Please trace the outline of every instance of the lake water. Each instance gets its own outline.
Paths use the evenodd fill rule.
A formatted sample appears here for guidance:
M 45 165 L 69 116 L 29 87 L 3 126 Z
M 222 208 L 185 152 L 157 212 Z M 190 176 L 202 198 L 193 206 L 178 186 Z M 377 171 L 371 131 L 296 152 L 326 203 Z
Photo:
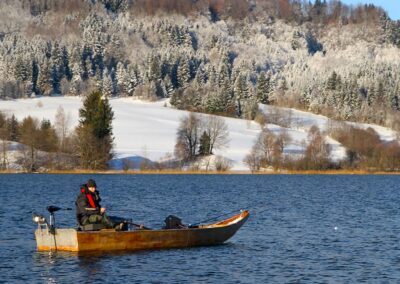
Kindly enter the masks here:
M 16 174 L 12 175 L 0 175 L 0 282 L 59 283 L 97 282 L 120 283 L 379 283 L 400 283 L 400 218 L 399 214 L 400 198 L 399 186 L 400 176 L 268 175 L 36 175 Z M 33 233 L 36 226 L 31 220 L 32 211 L 45 214 L 47 206 L 73 207 L 81 183 L 85 182 L 90 177 L 95 179 L 103 199 L 102 203 L 112 215 L 130 217 L 135 221 L 156 228 L 161 227 L 166 216 L 171 214 L 181 217 L 185 223 L 193 223 L 241 209 L 249 209 L 252 214 L 247 223 L 225 244 L 220 246 L 162 250 L 82 256 L 70 253 L 37 252 Z M 56 215 L 58 226 L 75 227 L 75 211 L 59 211 Z

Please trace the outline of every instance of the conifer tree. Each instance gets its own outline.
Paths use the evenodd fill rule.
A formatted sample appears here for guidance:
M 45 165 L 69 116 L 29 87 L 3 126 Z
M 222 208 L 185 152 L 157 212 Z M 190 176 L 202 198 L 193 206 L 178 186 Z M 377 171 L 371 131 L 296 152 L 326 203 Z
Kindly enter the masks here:
M 84 101 L 83 106 L 79 111 L 80 118 L 79 125 L 76 131 L 76 147 L 79 155 L 81 166 L 85 168 L 96 169 L 105 169 L 109 160 L 112 158 L 112 144 L 113 140 L 112 133 L 112 122 L 114 115 L 111 107 L 107 98 L 103 97 L 102 93 L 98 91 L 94 91 L 88 95 Z
M 334 71 L 333 71 L 327 82 L 327 86 L 326 86 L 328 90 L 336 90 L 337 88 L 337 83 L 338 77 L 336 72 Z
M 165 80 L 163 80 L 166 92 L 167 97 L 171 97 L 174 92 L 174 90 L 173 85 L 169 76 L 168 74 L 164 79 Z
M 70 95 L 75 96 L 79 95 L 81 92 L 81 85 L 82 81 L 81 79 L 82 69 L 81 69 L 79 64 L 77 63 L 75 63 L 73 67 L 72 77 L 70 91 L 69 90 Z
M 49 62 L 46 58 L 46 60 L 40 64 L 40 70 L 38 78 L 38 87 L 41 95 L 50 95 L 52 89 L 51 74 L 52 76 L 51 68 L 49 64 Z
M 127 82 L 127 73 L 125 69 L 125 68 L 121 62 L 118 62 L 117 67 L 116 75 L 117 85 L 117 94 L 121 96 L 125 96 L 127 92 L 125 87 L 127 86 L 126 80 Z
M 264 72 L 261 72 L 258 78 L 257 83 L 256 96 L 258 101 L 265 104 L 269 104 L 270 102 L 269 96 L 270 88 L 270 77 L 267 78 L 267 77 Z
M 203 133 L 201 137 L 200 136 L 199 145 L 199 154 L 202 155 L 209 155 L 210 153 L 210 137 L 205 130 Z
M 102 92 L 103 95 L 108 98 L 112 97 L 114 92 L 113 87 L 113 82 L 110 74 L 105 70 L 103 75 Z
M 153 54 L 149 59 L 148 62 L 148 68 L 149 66 L 148 72 L 148 76 L 147 74 L 148 80 L 155 82 L 159 79 L 161 78 L 161 74 L 160 63 L 159 57 Z
M 20 137 L 19 130 L 19 123 L 14 114 L 10 117 L 12 118 L 7 119 L 6 124 L 6 126 L 8 134 L 8 140 L 18 142 Z
M 178 86 L 181 88 L 185 87 L 187 84 L 190 78 L 190 68 L 189 63 L 186 57 L 183 57 L 179 62 L 178 68 L 177 71 L 177 78 Z

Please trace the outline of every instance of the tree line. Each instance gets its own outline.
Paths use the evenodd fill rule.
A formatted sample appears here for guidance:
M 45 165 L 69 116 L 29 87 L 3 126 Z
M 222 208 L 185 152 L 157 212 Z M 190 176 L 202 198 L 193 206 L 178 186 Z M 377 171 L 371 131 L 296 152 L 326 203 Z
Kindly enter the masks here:
M 70 123 L 69 118 L 62 107 L 60 106 L 57 111 L 54 125 L 47 119 L 39 120 L 30 116 L 25 117 L 21 122 L 12 114 L 10 118 L 0 112 L 0 139 L 2 140 L 1 151 L 1 169 L 9 169 L 9 155 L 10 141 L 15 142 L 19 142 L 18 147 L 19 157 L 17 162 L 23 166 L 24 170 L 32 172 L 40 170 L 40 168 L 61 170 L 78 168 L 99 170 L 108 168 L 108 163 L 112 158 L 112 151 L 113 143 L 112 128 L 113 112 L 107 99 L 102 96 L 101 92 L 91 92 L 85 99 L 82 107 L 79 111 L 80 120 L 78 126 L 70 132 L 69 125 Z
M 384 12 L 382 9 L 372 4 L 360 5 L 354 7 L 347 5 L 340 1 L 336 0 L 331 1 L 321 0 L 312 1 L 298 0 L 259 0 L 255 1 L 235 0 L 183 0 L 179 1 L 169 0 L 98 0 L 88 1 L 66 0 L 51 1 L 43 0 L 19 0 L 23 8 L 29 10 L 30 13 L 35 16 L 52 10 L 57 11 L 68 10 L 72 11 L 89 9 L 91 5 L 101 5 L 108 11 L 115 13 L 129 12 L 135 14 L 153 15 L 165 13 L 166 14 L 179 14 L 187 16 L 200 13 L 207 14 L 214 20 L 230 18 L 241 20 L 248 17 L 254 17 L 269 16 L 300 23 L 307 21 L 326 24 L 340 22 L 345 23 L 357 23 L 371 21 L 377 21 Z
M 384 141 L 374 129 L 370 127 L 363 129 L 359 127 L 340 122 L 332 124 L 326 131 L 321 131 L 316 125 L 309 128 L 307 137 L 301 145 L 304 150 L 301 154 L 294 154 L 287 151 L 287 147 L 292 141 L 286 130 L 287 124 L 277 135 L 272 132 L 261 123 L 262 130 L 249 153 L 245 158 L 244 161 L 252 172 L 263 171 L 267 169 L 280 170 L 362 170 L 374 172 L 378 171 L 393 172 L 400 170 L 400 147 L 398 140 L 390 141 Z M 332 150 L 327 141 L 328 136 L 338 141 L 346 149 L 344 158 L 339 160 L 332 160 Z

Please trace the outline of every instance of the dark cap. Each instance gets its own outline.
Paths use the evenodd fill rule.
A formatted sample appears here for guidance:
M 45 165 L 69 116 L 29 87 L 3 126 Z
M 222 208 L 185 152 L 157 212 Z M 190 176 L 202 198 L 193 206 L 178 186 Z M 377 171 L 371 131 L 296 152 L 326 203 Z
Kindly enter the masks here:
M 97 187 L 96 183 L 93 179 L 89 179 L 87 183 L 87 187 Z

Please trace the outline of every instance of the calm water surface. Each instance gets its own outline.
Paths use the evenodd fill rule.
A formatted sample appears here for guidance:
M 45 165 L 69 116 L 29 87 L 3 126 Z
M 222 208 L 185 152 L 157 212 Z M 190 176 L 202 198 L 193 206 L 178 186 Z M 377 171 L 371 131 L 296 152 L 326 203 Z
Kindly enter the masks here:
M 399 186 L 400 176 L 318 176 L 184 175 L 92 175 L 96 180 L 103 199 L 103 205 L 108 208 L 110 214 L 129 217 L 150 227 L 158 228 L 162 226 L 164 218 L 170 214 L 180 216 L 185 223 L 193 223 L 236 210 L 249 209 L 252 214 L 249 220 L 227 244 L 221 246 L 92 255 L 78 255 L 70 253 L 37 253 L 33 232 L 36 227 L 31 221 L 32 211 L 46 213 L 45 208 L 49 205 L 73 207 L 80 184 L 88 179 L 89 175 L 0 175 L 0 282 L 11 283 L 23 282 L 36 283 L 95 283 L 99 282 L 118 283 L 279 283 L 400 283 L 400 218 L 399 214 L 400 198 Z M 75 227 L 74 211 L 59 211 L 56 216 L 58 225 Z

